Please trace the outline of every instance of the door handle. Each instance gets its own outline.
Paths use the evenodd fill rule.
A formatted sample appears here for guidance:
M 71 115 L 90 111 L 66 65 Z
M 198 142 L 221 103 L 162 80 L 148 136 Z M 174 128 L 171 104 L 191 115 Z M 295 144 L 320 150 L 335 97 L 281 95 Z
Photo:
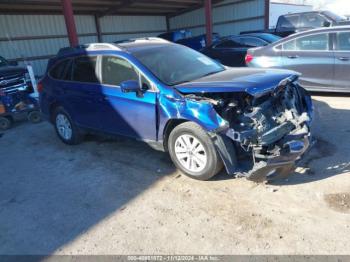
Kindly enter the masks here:
M 338 60 L 343 61 L 349 61 L 350 59 L 349 57 L 338 57 Z
M 297 55 L 288 55 L 290 56 L 286 56 L 290 59 L 295 59 L 300 57 Z

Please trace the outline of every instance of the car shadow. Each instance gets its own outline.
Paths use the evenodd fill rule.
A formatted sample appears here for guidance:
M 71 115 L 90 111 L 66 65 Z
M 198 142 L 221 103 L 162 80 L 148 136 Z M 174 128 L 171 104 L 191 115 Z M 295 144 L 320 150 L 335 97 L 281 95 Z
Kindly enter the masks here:
M 146 144 L 123 138 L 99 136 L 91 136 L 81 145 L 72 147 L 62 144 L 55 135 L 51 126 L 46 123 L 42 123 L 38 125 L 21 125 L 5 134 L 0 140 L 0 157 L 1 161 L 0 182 L 0 254 L 13 255 L 48 255 L 60 251 L 63 247 L 81 236 L 113 214 L 125 212 L 129 204 L 164 178 L 178 175 L 167 154 L 153 150 Z

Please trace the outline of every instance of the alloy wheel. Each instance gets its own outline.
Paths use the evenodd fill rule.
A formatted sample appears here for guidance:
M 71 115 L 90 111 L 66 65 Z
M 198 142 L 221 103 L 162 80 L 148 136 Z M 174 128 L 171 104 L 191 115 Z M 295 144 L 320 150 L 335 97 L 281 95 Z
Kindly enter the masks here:
M 201 142 L 192 135 L 184 134 L 178 137 L 175 142 L 175 154 L 178 160 L 183 167 L 191 172 L 201 172 L 206 167 L 207 163 L 207 154 L 205 149 Z

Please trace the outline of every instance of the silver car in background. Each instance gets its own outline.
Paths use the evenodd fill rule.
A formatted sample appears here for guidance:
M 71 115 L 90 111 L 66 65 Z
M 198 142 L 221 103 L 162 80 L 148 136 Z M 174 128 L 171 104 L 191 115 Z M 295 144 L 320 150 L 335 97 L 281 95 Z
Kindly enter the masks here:
M 301 85 L 306 89 L 312 91 L 350 92 L 350 26 L 338 26 L 336 27 L 316 29 L 292 35 L 270 45 L 264 47 L 248 50 L 246 58 L 246 63 L 248 67 L 271 68 L 280 68 L 293 70 L 302 74 L 300 81 Z

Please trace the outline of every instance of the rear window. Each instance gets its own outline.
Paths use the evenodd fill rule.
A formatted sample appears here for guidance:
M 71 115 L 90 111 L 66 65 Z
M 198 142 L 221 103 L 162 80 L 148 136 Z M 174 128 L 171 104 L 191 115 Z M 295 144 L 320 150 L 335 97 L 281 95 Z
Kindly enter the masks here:
M 268 43 L 258 38 L 254 37 L 242 37 L 241 40 L 241 44 L 242 42 L 243 46 L 248 47 L 259 47 L 267 45 Z
M 72 78 L 73 81 L 90 83 L 98 83 L 99 81 L 96 72 L 96 67 L 97 57 L 93 56 L 83 56 L 74 59 L 73 67 Z
M 70 59 L 66 59 L 66 60 L 60 62 L 53 67 L 49 73 L 52 78 L 60 80 L 70 80 L 70 77 L 69 70 L 71 67 L 71 61 Z
M 314 28 L 323 27 L 325 22 L 327 22 L 327 21 L 322 15 L 314 13 L 311 13 L 307 14 L 303 14 L 301 17 L 301 21 L 300 26 L 303 27 L 310 27 Z

